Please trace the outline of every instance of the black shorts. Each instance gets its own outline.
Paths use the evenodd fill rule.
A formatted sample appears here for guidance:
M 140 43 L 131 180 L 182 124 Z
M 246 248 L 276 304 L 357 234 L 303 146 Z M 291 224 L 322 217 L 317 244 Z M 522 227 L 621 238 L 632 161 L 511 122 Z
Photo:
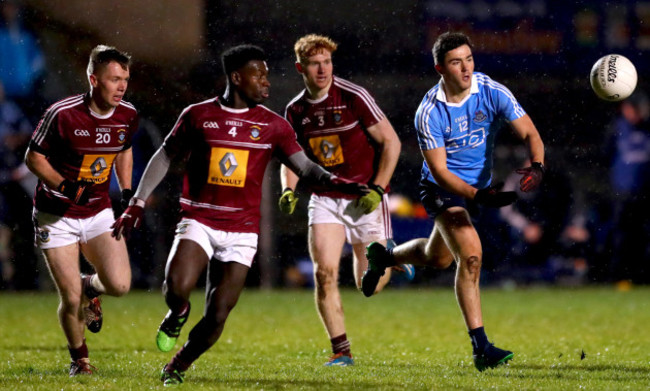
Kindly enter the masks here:
M 425 209 L 430 217 L 434 220 L 439 215 L 449 208 L 457 206 L 460 207 L 465 208 L 473 219 L 477 218 L 480 213 L 479 205 L 472 201 L 466 198 L 450 192 L 446 190 L 434 183 L 424 179 L 421 179 L 419 186 L 420 198 Z

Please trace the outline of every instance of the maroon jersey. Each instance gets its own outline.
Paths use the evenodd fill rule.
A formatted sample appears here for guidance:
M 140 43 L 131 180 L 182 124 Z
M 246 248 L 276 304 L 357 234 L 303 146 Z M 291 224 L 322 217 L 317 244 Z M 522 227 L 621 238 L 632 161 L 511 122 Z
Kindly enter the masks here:
M 291 127 L 287 121 L 262 105 L 245 109 L 233 109 L 224 106 L 215 98 L 187 107 L 180 116 L 174 127 L 165 140 L 163 146 L 170 157 L 182 156 L 187 158 L 181 201 L 182 216 L 194 219 L 214 229 L 231 232 L 259 233 L 261 194 L 265 170 L 270 160 L 275 156 L 283 160 L 301 150 Z
M 62 194 L 39 181 L 34 198 L 34 205 L 37 210 L 56 215 L 75 218 L 85 218 L 93 216 L 102 210 L 111 206 L 108 192 L 113 164 L 118 153 L 131 147 L 131 140 L 138 127 L 138 119 L 136 109 L 129 102 L 121 101 L 111 114 L 102 116 L 91 111 L 88 104 L 91 95 L 87 93 L 70 97 L 55 103 L 46 110 L 34 132 L 30 144 L 31 149 L 46 156 L 51 166 L 66 179 L 73 181 L 83 180 L 93 182 L 89 189 L 89 202 L 85 205 L 76 205 Z
M 377 146 L 367 133 L 366 129 L 382 120 L 385 116 L 372 97 L 364 88 L 340 78 L 333 78 L 333 82 L 326 96 L 316 101 L 310 99 L 304 90 L 287 105 L 285 116 L 295 130 L 299 142 L 311 158 L 333 174 L 358 183 L 369 183 L 375 175 L 378 165 L 379 153 L 376 148 Z M 319 191 L 318 194 L 337 198 L 354 198 L 356 197 L 333 191 Z

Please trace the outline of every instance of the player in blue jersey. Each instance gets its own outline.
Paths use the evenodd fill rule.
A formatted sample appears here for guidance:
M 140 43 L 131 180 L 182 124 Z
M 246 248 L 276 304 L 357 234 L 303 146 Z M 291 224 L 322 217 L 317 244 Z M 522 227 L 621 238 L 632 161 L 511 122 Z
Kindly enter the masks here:
M 501 120 L 507 121 L 513 130 L 527 145 L 532 165 L 517 171 L 522 175 L 520 186 L 523 191 L 530 191 L 540 185 L 544 171 L 544 145 L 534 124 L 508 89 L 484 74 L 474 71 L 471 40 L 463 33 L 444 33 L 436 41 L 432 49 L 436 71 L 443 77 L 425 96 L 416 112 L 415 125 L 421 150 L 424 160 L 420 185 L 420 195 L 424 205 L 435 224 L 430 237 L 411 240 L 392 249 L 387 249 L 379 243 L 371 243 L 367 248 L 369 267 L 362 280 L 362 289 L 366 296 L 371 296 L 378 281 L 386 267 L 406 263 L 446 268 L 455 260 L 457 265 L 455 289 L 458 302 L 471 338 L 475 366 L 480 371 L 506 363 L 515 355 L 511 352 L 494 347 L 484 332 L 479 290 L 479 280 L 482 258 L 481 242 L 470 216 L 475 216 L 484 207 L 500 207 L 513 203 L 516 199 L 515 192 L 500 192 L 500 186 L 492 184 L 491 172 L 494 141 Z

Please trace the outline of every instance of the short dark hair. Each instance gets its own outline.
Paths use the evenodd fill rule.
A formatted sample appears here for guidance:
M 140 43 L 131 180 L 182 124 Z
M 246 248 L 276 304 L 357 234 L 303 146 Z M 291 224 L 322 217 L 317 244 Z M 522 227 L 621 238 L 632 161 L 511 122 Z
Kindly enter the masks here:
M 239 70 L 249 62 L 257 60 L 262 61 L 266 61 L 266 55 L 260 47 L 248 44 L 243 44 L 230 48 L 223 52 L 221 59 L 224 72 L 227 77 L 233 72 Z
M 470 39 L 466 34 L 459 32 L 445 32 L 438 37 L 433 45 L 432 52 L 435 64 L 443 64 L 446 53 L 463 45 L 468 45 L 470 49 L 474 47 Z
M 114 47 L 103 45 L 97 45 L 91 52 L 89 62 L 87 68 L 87 75 L 89 76 L 97 71 L 100 67 L 104 67 L 112 61 L 119 63 L 124 69 L 128 68 L 131 64 L 131 56 L 124 52 L 118 50 Z

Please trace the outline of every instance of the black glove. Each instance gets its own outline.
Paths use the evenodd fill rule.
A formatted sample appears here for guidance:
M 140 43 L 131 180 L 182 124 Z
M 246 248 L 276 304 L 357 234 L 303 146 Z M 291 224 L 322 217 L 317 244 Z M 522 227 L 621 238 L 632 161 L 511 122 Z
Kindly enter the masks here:
M 503 186 L 503 181 L 494 185 L 478 190 L 474 198 L 474 202 L 490 207 L 494 207 L 499 208 L 511 204 L 517 200 L 517 196 L 514 191 L 502 192 L 500 190 Z
M 366 184 L 362 184 L 350 181 L 346 179 L 332 175 L 329 178 L 330 182 L 329 189 L 348 194 L 352 195 L 361 196 L 366 195 L 370 190 Z
M 516 170 L 516 173 L 523 175 L 520 181 L 520 187 L 521 191 L 526 192 L 536 189 L 542 181 L 545 170 L 543 164 L 539 162 L 533 162 L 530 167 L 522 168 Z
M 121 196 L 120 205 L 123 211 L 124 210 L 129 206 L 129 202 L 132 197 L 133 197 L 134 193 L 135 192 L 131 189 L 123 189 L 121 193 Z
M 88 181 L 71 181 L 67 179 L 64 179 L 57 188 L 57 190 L 69 199 L 75 204 L 80 205 L 84 205 L 88 203 L 89 199 L 89 187 L 93 185 L 93 183 Z

